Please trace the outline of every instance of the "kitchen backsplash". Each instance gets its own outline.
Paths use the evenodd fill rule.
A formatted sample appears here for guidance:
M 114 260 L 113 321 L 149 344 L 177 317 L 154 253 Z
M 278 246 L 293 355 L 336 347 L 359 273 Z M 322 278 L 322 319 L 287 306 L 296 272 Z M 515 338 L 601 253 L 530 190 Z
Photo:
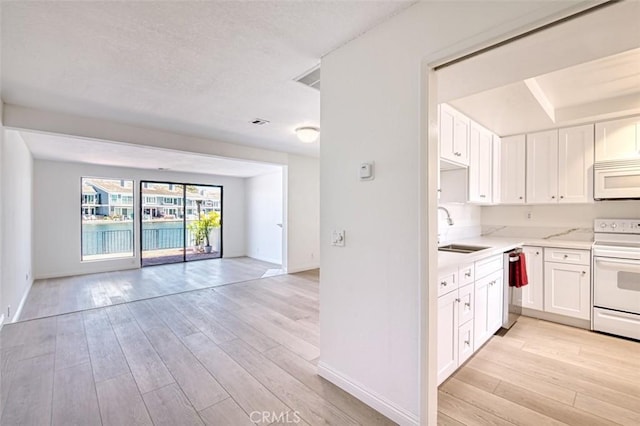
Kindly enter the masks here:
M 640 200 L 627 200 L 625 201 L 604 201 L 585 204 L 543 205 L 497 206 L 483 207 L 481 213 L 481 223 L 483 227 L 491 225 L 498 226 L 532 227 L 575 228 L 591 228 L 595 218 L 640 218 Z
M 445 207 L 450 213 L 451 217 L 454 222 L 451 226 L 447 224 L 446 218 L 446 214 L 443 210 L 438 210 L 438 231 L 441 244 L 463 239 L 467 238 L 478 237 L 481 233 L 481 225 L 480 220 L 481 216 L 480 207 L 475 205 L 458 203 L 441 203 L 440 206 Z

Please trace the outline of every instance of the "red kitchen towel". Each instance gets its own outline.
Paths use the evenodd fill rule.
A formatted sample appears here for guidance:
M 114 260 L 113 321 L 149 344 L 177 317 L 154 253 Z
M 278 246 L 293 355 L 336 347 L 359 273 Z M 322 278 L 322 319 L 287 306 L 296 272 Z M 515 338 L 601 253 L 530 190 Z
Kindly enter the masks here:
M 526 263 L 525 254 L 521 252 L 522 253 L 514 253 L 509 255 L 509 286 L 519 288 L 524 286 L 528 284 L 528 278 L 526 268 Z

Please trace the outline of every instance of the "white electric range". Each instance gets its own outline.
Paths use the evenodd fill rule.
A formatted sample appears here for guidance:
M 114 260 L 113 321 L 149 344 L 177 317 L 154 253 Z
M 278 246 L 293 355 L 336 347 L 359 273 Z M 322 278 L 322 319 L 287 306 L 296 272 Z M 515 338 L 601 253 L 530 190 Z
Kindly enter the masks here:
M 596 219 L 594 223 L 593 268 L 593 303 L 592 330 L 599 331 L 640 340 L 640 219 Z

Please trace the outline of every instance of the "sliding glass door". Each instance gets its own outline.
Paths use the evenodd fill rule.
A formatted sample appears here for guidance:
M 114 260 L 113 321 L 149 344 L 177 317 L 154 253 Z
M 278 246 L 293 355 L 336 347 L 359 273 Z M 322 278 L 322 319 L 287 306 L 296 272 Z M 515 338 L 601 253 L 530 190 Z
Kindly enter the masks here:
M 217 186 L 195 185 L 177 183 L 142 181 L 140 189 L 141 251 L 141 262 L 143 266 L 182 262 L 203 259 L 218 258 L 222 256 L 222 188 Z
M 186 218 L 187 240 L 186 261 L 193 260 L 214 258 L 218 258 L 222 256 L 222 237 L 221 217 L 222 187 L 198 185 L 186 185 L 185 197 L 186 203 Z

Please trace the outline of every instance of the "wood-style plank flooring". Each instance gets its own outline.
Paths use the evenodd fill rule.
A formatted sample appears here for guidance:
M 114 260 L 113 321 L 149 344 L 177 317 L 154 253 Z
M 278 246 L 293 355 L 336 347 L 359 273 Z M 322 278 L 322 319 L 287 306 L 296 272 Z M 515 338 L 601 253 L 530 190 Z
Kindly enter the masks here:
M 252 412 L 268 413 L 258 424 L 281 424 L 299 419 L 297 424 L 370 425 L 392 424 L 388 419 L 315 374 L 319 341 L 318 272 L 272 277 L 137 301 L 6 325 L 0 335 L 0 425 L 188 425 L 250 425 Z M 439 389 L 439 424 L 448 425 L 547 425 L 640 425 L 640 343 L 523 317 L 505 336 L 495 336 Z
M 1 383 L 0 424 L 5 425 L 204 425 L 233 425 L 278 424 L 391 425 L 388 419 L 317 375 L 316 364 L 319 355 L 318 298 L 318 271 L 291 275 L 284 275 L 127 303 L 6 325 L 0 336 Z
M 439 388 L 439 424 L 448 425 L 504 425 L 616 425 L 640 425 L 640 343 L 522 316 L 511 330 L 503 336 L 496 335 Z
M 212 287 L 261 278 L 268 271 L 277 271 L 281 266 L 247 257 L 238 257 L 179 263 L 122 271 L 49 279 L 35 280 L 20 316 L 20 321 L 74 312 L 193 290 Z

